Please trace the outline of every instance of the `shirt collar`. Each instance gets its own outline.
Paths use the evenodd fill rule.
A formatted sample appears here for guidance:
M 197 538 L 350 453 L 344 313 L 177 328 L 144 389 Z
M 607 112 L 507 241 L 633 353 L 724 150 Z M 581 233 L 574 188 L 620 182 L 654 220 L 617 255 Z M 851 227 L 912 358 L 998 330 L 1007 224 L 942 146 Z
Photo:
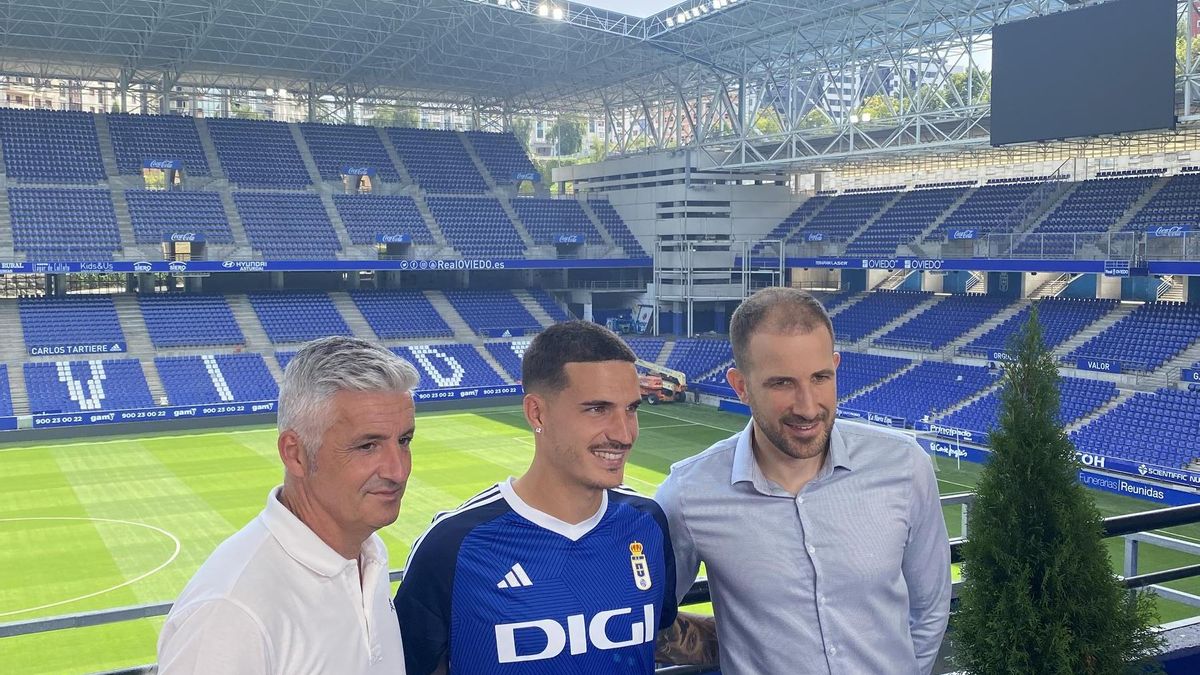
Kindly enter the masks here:
M 756 489 L 765 494 L 771 494 L 773 483 L 765 477 L 757 463 L 752 447 L 753 429 L 753 417 L 738 435 L 735 447 L 731 475 L 731 485 L 740 482 L 751 482 Z M 831 474 L 836 467 L 852 471 L 855 467 L 853 460 L 840 431 L 840 425 L 835 421 L 831 432 L 828 457 L 817 478 L 824 478 Z
M 517 514 L 536 525 L 556 533 L 572 541 L 577 541 L 597 526 L 603 518 L 608 508 L 608 490 L 603 490 L 601 496 L 601 503 L 596 513 L 587 519 L 577 524 L 568 523 L 534 508 L 521 499 L 513 487 L 515 478 L 509 476 L 508 480 L 500 482 L 498 486 L 501 493 L 508 504 Z
M 333 577 L 343 572 L 347 567 L 356 565 L 358 561 L 345 559 L 327 544 L 280 501 L 279 496 L 283 486 L 278 486 L 269 493 L 266 506 L 260 516 L 264 524 L 286 553 L 300 564 L 322 576 Z M 360 556 L 364 565 L 386 561 L 386 550 L 377 536 L 373 534 L 362 545 Z

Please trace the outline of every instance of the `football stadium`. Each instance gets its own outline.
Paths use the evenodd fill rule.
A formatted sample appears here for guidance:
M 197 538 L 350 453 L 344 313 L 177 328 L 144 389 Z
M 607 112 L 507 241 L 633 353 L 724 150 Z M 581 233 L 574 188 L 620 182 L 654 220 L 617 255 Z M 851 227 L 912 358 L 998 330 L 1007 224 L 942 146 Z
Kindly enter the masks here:
M 1060 374 L 1058 423 L 1075 446 L 1078 475 L 1105 519 L 1105 545 L 1121 583 L 1154 593 L 1167 673 L 1200 669 L 1200 510 L 1200 427 L 1200 3 L 1168 0 L 360 0 L 355 2 L 23 0 L 0 15 L 0 491 L 0 671 L 7 673 L 153 673 L 158 637 L 172 603 L 215 548 L 257 516 L 282 475 L 275 420 L 284 369 L 307 341 L 349 335 L 383 345 L 418 370 L 412 473 L 397 521 L 378 532 L 389 552 L 393 592 L 410 550 L 434 517 L 530 466 L 536 440 L 522 408 L 522 358 L 535 335 L 576 318 L 611 327 L 636 352 L 642 403 L 624 485 L 652 497 L 674 464 L 746 429 L 749 411 L 729 384 L 731 314 L 757 289 L 779 286 L 809 290 L 830 313 L 840 362 L 836 374 L 838 424 L 886 427 L 914 437 L 933 463 L 959 584 L 958 549 L 1000 412 L 1007 349 L 1035 310 Z M 711 614 L 707 585 L 697 585 L 687 609 Z M 945 644 L 934 673 L 956 670 Z

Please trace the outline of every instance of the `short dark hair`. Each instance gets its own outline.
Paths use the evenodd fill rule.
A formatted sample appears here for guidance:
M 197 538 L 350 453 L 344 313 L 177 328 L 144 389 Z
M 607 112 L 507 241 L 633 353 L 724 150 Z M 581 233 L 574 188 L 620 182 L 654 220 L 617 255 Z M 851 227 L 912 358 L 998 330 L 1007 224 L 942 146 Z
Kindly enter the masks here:
M 821 327 L 828 329 L 832 342 L 834 335 L 833 325 L 824 307 L 813 295 L 801 289 L 782 287 L 771 287 L 759 290 L 744 301 L 732 314 L 729 331 L 731 344 L 736 366 L 741 370 L 746 370 L 749 366 L 748 348 L 751 337 L 757 330 L 764 329 L 777 332 L 796 332 L 809 333 Z
M 522 383 L 526 391 L 558 392 L 569 386 L 564 366 L 568 363 L 615 361 L 634 362 L 638 359 L 629 346 L 610 330 L 590 321 L 574 320 L 553 325 L 537 335 L 526 350 L 522 362 Z

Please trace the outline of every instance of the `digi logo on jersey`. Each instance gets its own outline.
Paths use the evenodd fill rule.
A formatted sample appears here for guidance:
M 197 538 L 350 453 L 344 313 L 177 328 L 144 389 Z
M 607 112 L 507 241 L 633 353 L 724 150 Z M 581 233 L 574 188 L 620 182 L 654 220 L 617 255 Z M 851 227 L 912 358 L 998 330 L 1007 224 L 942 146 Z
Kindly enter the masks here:
M 613 618 L 633 614 L 633 608 L 623 608 L 599 612 L 589 620 L 581 614 L 567 616 L 565 625 L 552 618 L 495 625 L 498 663 L 513 663 L 544 660 L 555 658 L 568 648 L 571 655 L 582 655 L 592 648 L 600 650 L 612 650 L 654 642 L 656 629 L 654 604 L 644 604 L 643 609 L 642 621 L 633 621 L 629 627 L 630 637 L 625 640 L 613 640 L 609 638 L 608 625 Z M 526 643 L 530 638 L 528 631 L 541 631 L 547 644 L 540 652 L 518 654 L 517 639 L 518 630 L 524 632 L 521 642 Z

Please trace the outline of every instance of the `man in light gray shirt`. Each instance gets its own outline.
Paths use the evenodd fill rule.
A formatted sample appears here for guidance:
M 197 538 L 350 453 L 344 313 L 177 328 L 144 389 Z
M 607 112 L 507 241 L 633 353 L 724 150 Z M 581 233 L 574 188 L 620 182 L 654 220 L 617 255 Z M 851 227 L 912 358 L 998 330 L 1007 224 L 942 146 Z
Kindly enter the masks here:
M 680 595 L 690 588 L 704 561 L 714 604 L 721 671 L 726 675 L 858 673 L 925 674 L 931 672 L 948 620 L 951 591 L 948 539 L 931 462 L 913 439 L 897 432 L 852 422 L 835 422 L 838 355 L 834 350 L 833 327 L 823 307 L 810 294 L 796 289 L 772 288 L 756 292 L 733 313 L 730 330 L 735 363 L 726 376 L 741 400 L 751 407 L 752 419 L 744 431 L 674 465 L 656 497 L 667 514 L 675 551 Z

